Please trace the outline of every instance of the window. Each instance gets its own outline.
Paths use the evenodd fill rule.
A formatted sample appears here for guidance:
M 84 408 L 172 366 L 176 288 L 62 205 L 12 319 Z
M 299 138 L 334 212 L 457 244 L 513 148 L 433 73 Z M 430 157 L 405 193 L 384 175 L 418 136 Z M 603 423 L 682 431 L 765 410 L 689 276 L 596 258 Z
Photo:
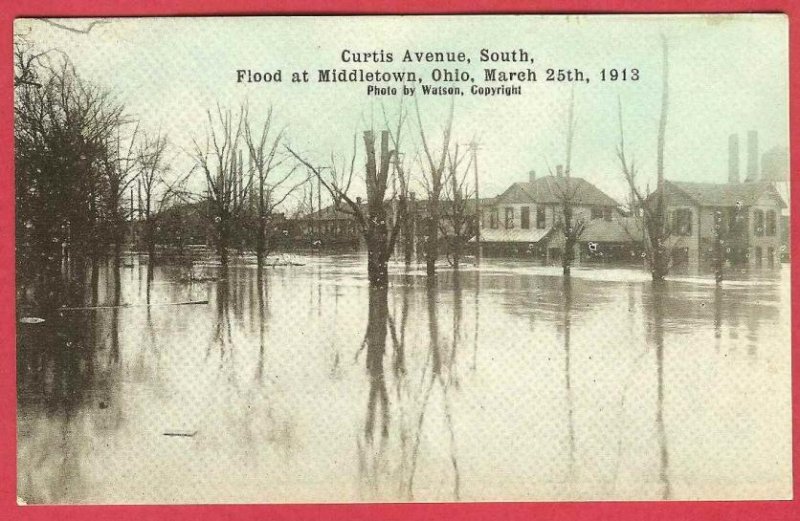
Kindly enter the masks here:
M 768 210 L 766 213 L 766 236 L 776 236 L 776 212 L 773 210 Z
M 754 235 L 759 236 L 764 236 L 764 214 L 763 210 L 754 210 Z
M 514 207 L 505 207 L 505 229 L 514 229 Z
M 490 228 L 493 229 L 497 229 L 499 224 L 499 209 L 497 208 L 492 208 L 490 214 Z
M 680 236 L 692 236 L 692 209 L 678 209 L 673 212 L 673 234 Z
M 606 221 L 610 222 L 612 219 L 612 208 L 608 207 L 607 207 L 603 209 L 603 219 Z
M 596 207 L 592 207 L 591 210 L 591 219 L 593 220 L 598 219 L 602 219 L 603 217 L 603 208 Z
M 524 206 L 521 210 L 521 229 L 530 229 L 530 207 Z
M 539 206 L 536 213 L 536 229 L 544 229 L 546 226 L 546 222 L 545 207 Z

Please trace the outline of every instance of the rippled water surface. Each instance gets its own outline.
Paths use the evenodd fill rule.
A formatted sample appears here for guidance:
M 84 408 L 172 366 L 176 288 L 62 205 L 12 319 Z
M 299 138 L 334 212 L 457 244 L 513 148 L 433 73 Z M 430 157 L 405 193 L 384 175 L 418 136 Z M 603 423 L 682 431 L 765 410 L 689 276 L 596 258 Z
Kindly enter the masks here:
M 261 276 L 254 265 L 194 268 L 204 280 L 188 282 L 186 268 L 157 266 L 149 283 L 146 266 L 136 261 L 98 270 L 94 284 L 53 291 L 29 311 L 46 318 L 43 324 L 20 324 L 18 336 L 18 495 L 28 503 L 92 503 L 384 501 L 781 498 L 791 496 L 790 309 L 789 268 L 739 277 L 717 289 L 711 280 L 679 275 L 656 289 L 642 271 L 577 268 L 567 284 L 557 269 L 486 260 L 480 268 L 442 269 L 435 286 L 429 286 L 423 271 L 391 265 L 391 285 L 387 291 L 369 289 L 363 257 L 302 257 L 302 266 L 267 266 Z M 58 310 L 59 306 L 100 308 Z

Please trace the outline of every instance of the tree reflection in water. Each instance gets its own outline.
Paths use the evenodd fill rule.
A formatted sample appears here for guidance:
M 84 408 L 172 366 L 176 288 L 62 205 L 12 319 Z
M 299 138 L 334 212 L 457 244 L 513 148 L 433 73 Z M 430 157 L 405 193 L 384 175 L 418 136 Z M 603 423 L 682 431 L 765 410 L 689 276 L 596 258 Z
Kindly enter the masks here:
M 668 474 L 669 457 L 667 445 L 667 439 L 664 418 L 664 310 L 664 303 L 667 293 L 666 283 L 661 281 L 652 283 L 653 298 L 652 303 L 652 313 L 653 341 L 655 348 L 657 379 L 656 429 L 659 446 L 659 477 L 663 485 L 662 499 L 671 499 L 671 486 Z
M 453 281 L 453 338 L 448 347 L 442 345 L 437 308 L 437 284 L 427 284 L 426 301 L 428 324 L 427 338 L 428 346 L 419 378 L 410 378 L 406 366 L 406 330 L 410 296 L 412 291 L 411 277 L 406 275 L 400 291 L 401 313 L 399 322 L 388 312 L 388 288 L 370 287 L 367 331 L 364 338 L 369 389 L 363 433 L 358 442 L 360 482 L 368 489 L 371 498 L 386 499 L 387 495 L 382 493 L 382 482 L 388 478 L 391 498 L 414 500 L 419 460 L 426 456 L 422 447 L 426 425 L 431 423 L 430 410 L 441 411 L 448 438 L 449 452 L 448 456 L 452 474 L 452 493 L 449 497 L 455 500 L 460 498 L 460 474 L 456 450 L 456 439 L 449 388 L 458 384 L 455 367 L 463 312 L 459 276 L 456 272 Z M 393 351 L 392 376 L 395 380 L 394 407 L 396 414 L 392 416 L 393 400 L 388 393 L 387 374 L 384 364 L 387 335 L 391 338 Z M 441 398 L 441 406 L 431 409 L 431 403 L 436 395 Z M 397 436 L 397 451 L 390 449 L 393 436 Z M 390 461 L 396 455 L 396 461 Z
M 17 342 L 17 375 L 19 418 L 19 436 L 30 436 L 31 429 L 37 432 L 37 442 L 26 446 L 27 453 L 20 452 L 20 457 L 33 463 L 20 467 L 19 488 L 27 491 L 26 502 L 64 502 L 87 487 L 82 470 L 91 447 L 91 430 L 109 431 L 118 429 L 124 419 L 114 387 L 119 378 L 120 313 L 118 307 L 121 303 L 120 264 L 116 258 L 111 260 L 111 269 L 102 270 L 105 275 L 104 294 L 101 300 L 101 267 L 105 260 L 74 257 L 62 269 L 46 264 L 36 270 L 40 275 L 34 280 L 18 281 L 18 308 L 20 317 L 29 316 L 42 318 L 45 322 L 35 324 L 19 323 Z
M 574 420 L 574 401 L 571 377 L 571 348 L 570 344 L 571 336 L 571 318 L 573 301 L 572 290 L 572 277 L 562 277 L 563 287 L 562 293 L 563 301 L 563 334 L 564 356 L 564 377 L 566 394 L 567 410 L 567 420 L 568 432 L 567 439 L 568 451 L 567 482 L 572 483 L 575 476 L 575 458 L 576 446 Z

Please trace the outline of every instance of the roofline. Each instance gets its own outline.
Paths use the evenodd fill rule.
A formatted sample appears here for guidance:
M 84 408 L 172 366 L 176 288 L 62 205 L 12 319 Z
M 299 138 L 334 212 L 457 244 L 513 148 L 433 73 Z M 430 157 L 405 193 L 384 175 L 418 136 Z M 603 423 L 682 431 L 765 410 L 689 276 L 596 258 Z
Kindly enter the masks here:
M 619 202 L 592 183 L 584 178 L 579 176 L 565 176 L 569 179 L 575 179 L 587 184 L 596 190 L 608 199 L 610 204 L 596 204 L 576 202 L 574 206 L 589 206 L 610 207 L 618 208 L 622 206 Z M 526 189 L 525 185 L 534 184 L 528 181 L 514 181 L 506 190 L 494 197 L 496 201 L 501 198 L 516 185 L 536 204 L 551 204 L 556 205 L 560 203 L 540 203 L 536 200 L 536 196 Z M 556 176 L 550 175 L 539 178 L 546 181 L 547 187 L 550 193 L 555 195 L 552 185 L 551 179 L 556 179 Z
M 694 202 L 697 207 L 704 208 L 728 207 L 732 207 L 736 205 L 703 204 L 679 186 L 674 181 L 664 180 L 664 182 L 669 184 L 688 198 Z M 780 203 L 780 208 L 787 208 L 788 206 L 775 188 L 772 182 L 764 181 L 760 181 L 752 184 L 760 184 L 762 187 L 762 195 L 764 191 L 768 191 L 777 198 Z M 706 184 L 718 185 L 731 184 L 729 183 L 708 183 Z M 743 204 L 743 206 L 749 207 L 753 204 Z M 692 182 L 683 182 L 687 184 Z

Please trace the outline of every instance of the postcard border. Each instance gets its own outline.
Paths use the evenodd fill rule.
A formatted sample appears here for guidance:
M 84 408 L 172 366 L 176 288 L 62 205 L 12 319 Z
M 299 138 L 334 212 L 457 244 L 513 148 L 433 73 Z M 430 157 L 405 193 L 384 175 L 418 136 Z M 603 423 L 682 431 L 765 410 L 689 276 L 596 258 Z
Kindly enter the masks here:
M 193 520 L 373 519 L 395 520 L 453 518 L 466 520 L 481 519 L 520 519 L 574 520 L 591 519 L 637 520 L 715 519 L 738 520 L 768 519 L 778 521 L 800 519 L 800 502 L 798 498 L 798 472 L 794 473 L 794 501 L 686 502 L 483 503 L 423 504 L 231 505 L 149 506 L 18 506 L 16 495 L 16 392 L 15 331 L 13 113 L 13 20 L 18 17 L 252 15 L 320 14 L 531 14 L 564 13 L 606 14 L 650 13 L 779 12 L 789 16 L 790 130 L 791 172 L 800 171 L 800 97 L 791 95 L 800 89 L 800 35 L 796 24 L 800 7 L 789 0 L 675 0 L 636 2 L 630 0 L 578 1 L 540 0 L 533 5 L 523 0 L 445 0 L 433 5 L 423 1 L 376 0 L 368 3 L 361 0 L 343 0 L 332 6 L 324 0 L 297 1 L 291 6 L 267 5 L 256 0 L 206 0 L 201 3 L 190 0 L 159 1 L 115 0 L 61 0 L 19 0 L 13 5 L 6 5 L 0 14 L 0 79 L 0 206 L 0 249 L 0 297 L 5 305 L 0 308 L 0 473 L 0 519 L 39 520 L 59 519 L 72 521 L 109 519 L 122 520 Z M 800 380 L 798 340 L 792 336 L 793 468 L 797 469 L 800 462 L 798 422 Z M 791 251 L 794 258 L 800 257 L 798 238 L 800 215 L 795 212 L 791 219 Z M 795 303 L 800 297 L 797 264 L 791 266 L 792 299 Z M 800 323 L 800 305 L 792 309 L 792 329 Z M 798 206 L 800 196 L 792 189 L 791 206 Z

